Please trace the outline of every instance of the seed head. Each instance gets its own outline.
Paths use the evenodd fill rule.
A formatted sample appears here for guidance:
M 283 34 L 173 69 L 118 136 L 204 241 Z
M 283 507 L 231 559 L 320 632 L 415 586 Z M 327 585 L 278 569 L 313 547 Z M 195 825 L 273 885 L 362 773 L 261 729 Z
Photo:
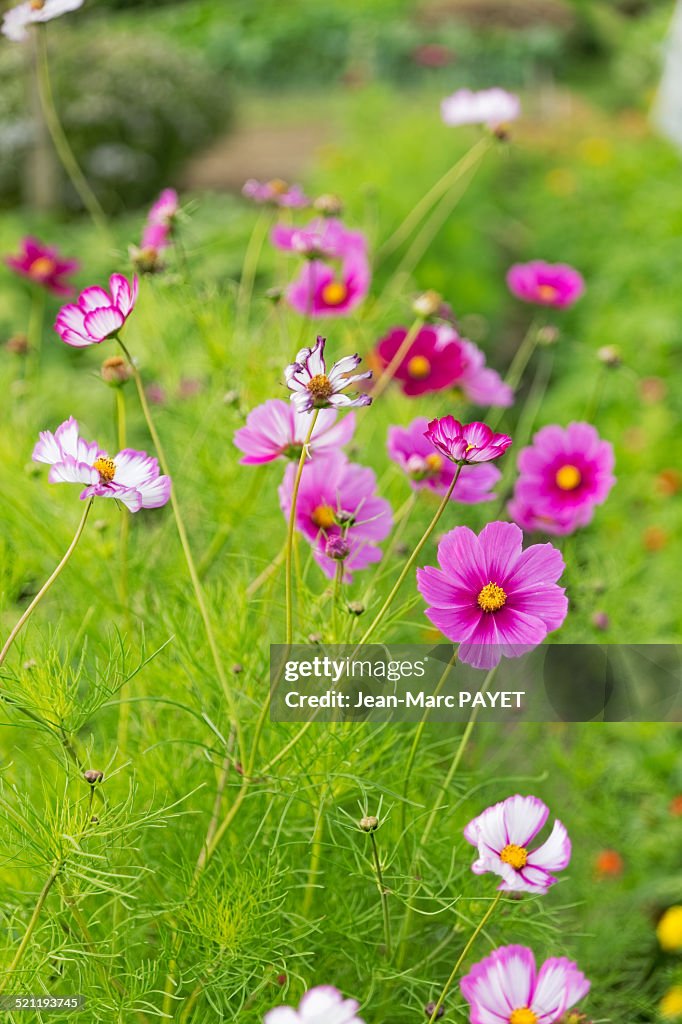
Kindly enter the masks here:
M 359 822 L 360 829 L 368 833 L 375 831 L 379 826 L 379 819 L 375 816 L 364 816 Z

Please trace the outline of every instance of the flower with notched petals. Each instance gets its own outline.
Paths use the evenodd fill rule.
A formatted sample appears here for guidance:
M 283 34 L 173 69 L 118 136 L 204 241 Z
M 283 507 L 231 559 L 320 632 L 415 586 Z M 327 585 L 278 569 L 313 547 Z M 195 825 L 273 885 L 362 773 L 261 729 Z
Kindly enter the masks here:
M 352 398 L 342 392 L 352 384 L 371 378 L 372 371 L 356 374 L 352 373 L 362 361 L 358 355 L 347 356 L 335 363 L 328 373 L 324 358 L 325 339 L 319 336 L 313 348 L 304 348 L 299 351 L 294 362 L 285 368 L 285 377 L 288 389 L 292 391 L 291 400 L 299 412 L 308 412 L 316 408 L 320 409 L 329 407 L 344 408 L 369 405 L 373 399 L 367 395 L 362 395 Z

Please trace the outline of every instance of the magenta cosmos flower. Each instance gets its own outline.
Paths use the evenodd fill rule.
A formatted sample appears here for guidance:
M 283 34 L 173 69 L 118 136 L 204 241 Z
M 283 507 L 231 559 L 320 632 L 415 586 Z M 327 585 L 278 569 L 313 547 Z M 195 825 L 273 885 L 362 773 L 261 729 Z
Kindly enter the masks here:
M 343 453 L 338 452 L 332 456 L 313 460 L 304 466 L 296 505 L 296 527 L 313 546 L 313 556 L 328 577 L 334 578 L 337 559 L 345 562 L 345 579 L 350 582 L 353 571 L 362 569 L 381 560 L 382 551 L 376 546 L 386 538 L 392 526 L 392 516 L 389 502 L 375 494 L 376 476 L 371 469 L 349 462 Z M 281 508 L 287 518 L 290 510 L 296 467 L 291 463 L 287 468 L 279 493 Z
M 519 527 L 512 523 L 494 522 L 488 524 L 478 536 L 466 527 L 457 527 L 443 537 L 438 547 L 439 568 L 428 567 L 417 570 L 417 586 L 428 606 L 426 616 L 449 640 L 460 644 L 459 659 L 478 668 L 488 669 L 498 664 L 502 656 L 518 657 L 541 643 L 548 633 L 562 626 L 569 606 L 564 589 L 556 584 L 565 568 L 561 553 L 550 544 L 533 545 L 524 551 L 522 545 L 523 534 Z
M 373 371 L 368 371 L 358 374 L 351 373 L 360 365 L 361 359 L 357 354 L 345 357 L 334 364 L 328 374 L 324 358 L 325 338 L 318 336 L 314 348 L 304 348 L 299 351 L 294 362 L 285 368 L 285 377 L 288 389 L 293 392 L 291 399 L 298 412 L 307 412 L 315 408 L 365 406 L 371 404 L 372 398 L 367 395 L 360 395 L 352 399 L 343 393 L 351 384 L 370 379 Z
M 538 260 L 522 264 L 514 264 L 507 273 L 507 283 L 510 290 L 517 298 L 529 303 L 557 308 L 567 308 L 574 304 L 584 292 L 584 279 L 576 269 L 566 264 L 551 264 Z
M 499 948 L 483 960 L 476 964 L 460 983 L 462 993 L 470 1007 L 470 1024 L 556 1024 L 565 1012 L 588 993 L 591 985 L 575 963 L 565 958 L 551 958 L 545 961 L 538 972 L 533 952 L 527 947 L 514 945 Z
M 280 399 L 270 399 L 250 412 L 246 421 L 246 425 L 235 432 L 234 443 L 245 455 L 239 462 L 246 465 L 255 465 L 269 462 L 278 458 L 299 459 L 314 415 L 313 411 L 299 413 L 291 403 Z M 337 423 L 337 411 L 333 409 L 323 409 L 319 412 L 308 448 L 310 458 L 317 456 L 322 457 L 338 450 L 351 440 L 355 427 L 355 415 L 351 412 Z
M 456 465 L 436 451 L 426 436 L 428 425 L 426 418 L 417 418 L 405 428 L 398 426 L 390 427 L 388 433 L 388 452 L 390 457 L 408 477 L 412 488 L 416 490 L 429 489 L 442 496 L 448 491 L 457 470 Z M 501 473 L 495 466 L 484 465 L 463 467 L 451 497 L 453 501 L 470 504 L 493 500 L 494 496 L 492 492 L 501 477 Z
M 78 269 L 79 265 L 76 260 L 63 259 L 56 248 L 45 245 L 34 237 L 27 237 L 22 240 L 19 255 L 7 257 L 5 262 L 13 271 L 58 296 L 64 297 L 73 293 L 73 287 L 66 277 Z
M 500 88 L 492 88 L 476 92 L 466 89 L 458 90 L 441 102 L 441 115 L 445 125 L 456 126 L 468 124 L 484 124 L 492 130 L 519 117 L 520 111 L 520 102 L 518 97 Z
M 268 204 L 284 208 L 302 208 L 310 205 L 310 201 L 299 185 L 290 185 L 281 179 L 273 179 L 266 182 L 262 182 L 255 179 L 248 179 L 242 189 L 243 196 L 259 204 Z
M 495 371 L 485 366 L 485 357 L 478 347 L 468 340 L 460 337 L 452 326 L 447 324 L 433 324 L 421 328 L 407 352 L 403 356 L 393 375 L 406 395 L 411 396 L 452 388 L 460 390 L 467 400 L 475 404 L 507 407 L 513 403 L 513 393 Z M 392 363 L 407 335 L 407 328 L 395 327 L 380 341 L 375 351 L 379 363 L 384 369 Z
M 124 449 L 112 458 L 94 442 L 88 442 L 79 436 L 79 424 L 71 417 L 58 427 L 54 433 L 47 431 L 41 432 L 32 457 L 34 461 L 50 465 L 49 483 L 78 483 L 87 485 L 80 495 L 81 500 L 96 497 L 114 498 L 122 503 L 133 513 L 143 508 L 154 508 L 164 506 L 170 498 L 170 477 L 160 475 L 157 460 L 141 450 Z
M 515 795 L 486 809 L 465 827 L 464 834 L 467 841 L 478 849 L 479 856 L 472 866 L 473 873 L 482 874 L 490 872 L 501 876 L 502 881 L 498 888 L 502 891 L 521 891 L 544 894 L 557 880 L 551 872 L 566 869 L 571 857 L 571 843 L 563 823 L 556 820 L 549 836 L 543 844 L 532 850 L 528 849 L 530 843 L 545 825 L 549 815 L 549 808 L 540 800 L 532 796 Z
M 613 446 L 607 441 L 602 440 L 594 426 L 585 422 L 571 422 L 566 429 L 553 425 L 544 427 L 534 435 L 532 444 L 521 451 L 518 460 L 519 475 L 509 507 L 510 514 L 524 529 L 537 530 L 556 535 L 567 534 L 591 521 L 596 506 L 604 502 L 615 482 Z
M 76 303 L 63 306 L 58 315 L 54 326 L 62 341 L 74 347 L 87 347 L 101 342 L 115 336 L 121 328 L 134 308 L 138 291 L 138 279 L 134 277 L 131 285 L 125 277 L 115 274 L 110 277 L 110 294 L 96 286 L 88 287 L 80 295 Z
M 7 11 L 4 16 L 2 26 L 2 32 L 9 40 L 22 43 L 28 36 L 28 27 L 35 23 L 44 23 L 62 15 L 80 8 L 85 0 L 25 0 L 27 1 Z
M 463 424 L 450 415 L 430 421 L 425 432 L 425 437 L 451 462 L 462 464 L 480 463 L 494 460 L 502 456 L 513 441 L 508 435 L 494 432 L 486 424 L 477 421 L 467 424 Z
M 301 1000 L 297 1009 L 287 1006 L 280 1006 L 266 1013 L 263 1024 L 365 1024 L 357 1014 L 358 1002 L 351 999 L 345 999 L 337 989 L 331 986 L 318 986 L 305 993 Z

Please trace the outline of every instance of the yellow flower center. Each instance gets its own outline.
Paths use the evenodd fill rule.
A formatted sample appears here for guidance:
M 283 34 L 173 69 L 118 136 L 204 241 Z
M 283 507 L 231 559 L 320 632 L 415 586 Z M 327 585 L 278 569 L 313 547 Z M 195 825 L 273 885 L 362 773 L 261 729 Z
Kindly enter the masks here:
M 30 274 L 41 279 L 47 277 L 54 272 L 56 266 L 53 260 L 47 257 L 37 257 L 31 264 L 29 270 Z
M 555 286 L 548 284 L 543 284 L 538 286 L 538 295 L 544 300 L 548 302 L 552 301 L 559 295 L 559 291 Z
M 327 305 L 332 306 L 340 305 L 346 298 L 348 294 L 348 289 L 344 283 L 332 281 L 323 287 L 321 294 L 323 302 Z
M 499 586 L 492 582 L 488 582 L 481 590 L 478 595 L 477 600 L 478 606 L 485 612 L 494 612 L 500 610 L 506 602 L 507 596 L 504 590 Z
M 431 369 L 431 363 L 424 355 L 416 355 L 410 359 L 407 365 L 407 371 L 410 377 L 417 380 L 423 380 L 429 376 Z
M 578 468 L 571 464 L 566 464 L 558 469 L 555 476 L 555 481 L 557 485 L 561 490 L 568 491 L 574 490 L 582 483 L 582 476 Z
M 525 848 L 514 844 L 509 844 L 500 852 L 500 859 L 511 866 L 516 870 L 520 870 L 526 865 L 528 857 L 528 853 Z
M 332 507 L 328 505 L 319 505 L 313 511 L 311 517 L 314 524 L 320 529 L 327 530 L 334 526 L 336 521 L 334 511 Z
M 333 387 L 328 377 L 324 374 L 319 374 L 312 377 L 306 386 L 307 389 L 313 397 L 314 401 L 323 401 L 329 398 L 333 393 Z
M 537 1024 L 538 1016 L 528 1007 L 514 1009 L 509 1019 L 509 1024 Z
M 425 461 L 429 471 L 433 473 L 438 473 L 442 468 L 444 459 L 439 455 L 435 453 L 426 456 Z
M 38 11 L 43 9 L 46 0 L 31 0 L 30 5 L 32 10 Z
M 100 457 L 95 460 L 93 466 L 99 474 L 102 482 L 110 482 L 114 479 L 116 468 L 113 460 L 107 457 Z
M 287 192 L 288 187 L 287 182 L 281 179 L 277 178 L 269 181 L 267 184 L 271 191 L 276 194 L 281 195 Z

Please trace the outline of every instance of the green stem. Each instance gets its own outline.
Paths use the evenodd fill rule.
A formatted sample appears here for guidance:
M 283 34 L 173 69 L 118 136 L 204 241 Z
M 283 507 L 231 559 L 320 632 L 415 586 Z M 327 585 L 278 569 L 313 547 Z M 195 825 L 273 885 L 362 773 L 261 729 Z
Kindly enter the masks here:
M 289 515 L 285 559 L 285 591 L 286 613 L 286 644 L 291 645 L 293 638 L 293 598 L 292 575 L 292 557 L 297 501 L 303 470 L 308 454 L 308 449 L 319 413 L 319 409 L 315 409 L 307 435 L 303 445 L 296 472 L 291 498 L 291 505 Z
M 4 992 L 14 973 L 19 966 L 37 925 L 43 907 L 51 889 L 59 873 L 61 863 L 57 863 L 52 869 L 40 893 L 31 917 L 15 955 L 4 976 L 0 981 L 0 995 Z
M 238 342 L 248 325 L 248 317 L 255 279 L 262 250 L 272 219 L 271 214 L 266 210 L 262 210 L 256 220 L 246 249 L 236 304 L 236 333 Z
M 77 545 L 85 526 L 94 498 L 90 498 L 87 503 L 75 534 L 61 561 L 33 599 L 16 624 L 0 652 L 0 665 L 2 665 L 15 639 L 31 615 L 33 611 L 55 582 L 66 565 Z
M 325 820 L 324 813 L 327 797 L 326 790 L 321 798 L 311 844 L 311 857 L 304 892 L 304 896 L 301 911 L 301 916 L 306 919 L 310 912 L 315 892 L 315 882 L 320 869 L 322 857 L 323 839 Z
M 381 901 L 384 930 L 385 952 L 387 960 L 390 960 L 392 953 L 392 943 L 390 921 L 390 916 L 388 902 L 388 892 L 384 883 L 380 859 L 378 849 L 374 832 L 370 832 L 370 836 L 372 847 L 373 858 L 376 875 L 377 887 L 379 891 Z
M 367 629 L 358 643 L 358 647 L 366 643 L 375 629 L 382 620 L 404 581 L 436 526 L 449 502 L 462 469 L 462 464 L 459 464 L 452 482 L 442 500 L 432 520 L 411 554 L 397 580 L 374 619 Z
M 41 286 L 34 286 L 32 290 L 31 307 L 28 328 L 28 358 L 37 370 L 40 366 L 42 347 L 45 303 L 45 293 Z
M 378 378 L 372 392 L 373 399 L 376 400 L 380 397 L 391 382 L 397 370 L 412 346 L 413 343 L 424 323 L 423 317 L 417 317 L 409 329 L 403 341 L 400 345 L 394 356 Z
M 530 326 L 513 359 L 504 381 L 515 391 L 520 383 L 526 368 L 532 357 L 537 344 L 540 328 L 534 321 Z
M 236 730 L 239 758 L 243 759 L 243 739 L 239 719 L 237 715 L 232 692 L 222 663 L 205 597 L 194 560 L 182 514 L 175 492 L 175 487 L 171 485 L 170 502 L 198 608 L 202 619 L 214 666 L 232 717 L 232 723 Z M 128 361 L 132 371 L 143 415 L 158 457 L 163 474 L 170 476 L 168 462 L 152 417 L 139 370 L 121 339 L 117 335 L 117 340 Z
M 434 1024 L 448 992 L 457 975 L 460 968 L 478 936 L 481 932 L 499 904 L 502 895 L 499 891 L 496 896 L 492 901 L 489 908 L 475 929 L 455 964 L 439 998 L 435 1005 L 430 1017 L 428 1024 Z
M 44 25 L 36 25 L 38 37 L 38 59 L 37 64 L 39 96 L 46 124 L 59 158 L 83 205 L 90 215 L 96 227 L 109 238 L 109 230 L 105 214 L 94 193 L 87 181 L 74 155 L 62 126 L 56 109 L 50 80 L 46 34 Z

